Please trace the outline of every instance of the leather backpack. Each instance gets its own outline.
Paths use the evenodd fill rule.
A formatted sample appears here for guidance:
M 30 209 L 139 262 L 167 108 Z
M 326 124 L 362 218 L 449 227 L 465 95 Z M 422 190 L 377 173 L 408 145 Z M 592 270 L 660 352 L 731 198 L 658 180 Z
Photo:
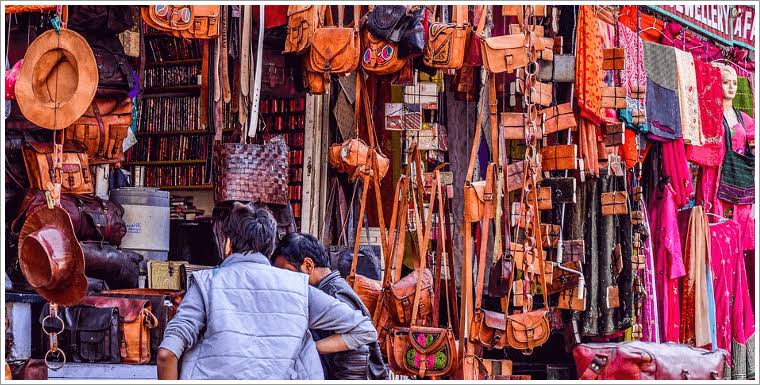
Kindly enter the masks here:
M 424 54 L 424 64 L 429 67 L 443 69 L 460 69 L 463 64 L 466 49 L 469 39 L 471 31 L 471 27 L 468 21 L 468 7 L 465 5 L 455 5 L 453 12 L 454 23 L 436 22 L 429 24 L 428 39 Z
M 307 63 L 307 70 L 322 74 L 327 78 L 330 74 L 345 75 L 354 71 L 359 63 L 360 46 L 359 25 L 359 6 L 354 6 L 354 27 L 343 27 L 344 5 L 339 5 L 338 10 L 338 26 L 326 21 L 315 30 L 312 37 L 312 42 Z M 326 14 L 331 16 L 331 11 L 328 7 Z
M 86 149 L 81 142 L 73 141 L 67 141 L 63 147 L 62 156 L 62 165 L 60 170 L 56 170 L 54 166 L 54 149 L 56 145 L 52 143 L 26 142 L 23 149 L 24 161 L 31 188 L 41 190 L 48 189 L 49 184 L 61 183 L 61 192 L 65 194 L 92 194 L 94 190 L 93 179 L 90 173 Z
M 128 97 L 121 100 L 110 98 L 96 98 L 86 112 L 75 122 L 64 130 L 66 140 L 76 140 L 86 145 L 89 164 L 116 163 L 124 160 L 122 145 L 124 140 L 127 136 L 132 119 L 132 100 Z
M 45 352 L 50 345 L 49 336 L 44 330 L 54 331 L 63 330 L 58 337 L 58 346 L 64 353 L 67 360 L 83 363 L 120 363 L 121 359 L 120 348 L 122 341 L 122 336 L 119 324 L 119 309 L 115 307 L 100 308 L 87 305 L 78 305 L 69 307 L 58 307 L 58 317 L 50 317 L 49 306 L 44 306 L 38 322 L 43 326 L 42 343 Z
M 327 7 L 322 5 L 311 4 L 307 5 L 289 5 L 287 11 L 288 22 L 287 25 L 287 36 L 285 40 L 285 48 L 283 53 L 290 53 L 295 54 L 304 52 L 311 47 L 313 35 L 320 22 L 320 17 Z

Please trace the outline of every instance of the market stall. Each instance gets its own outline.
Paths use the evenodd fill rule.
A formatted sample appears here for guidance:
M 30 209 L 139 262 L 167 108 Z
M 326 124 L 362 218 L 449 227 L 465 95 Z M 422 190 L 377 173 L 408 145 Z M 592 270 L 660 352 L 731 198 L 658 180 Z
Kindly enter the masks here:
M 257 5 L 5 5 L 6 355 L 14 379 L 69 378 L 155 379 L 156 357 L 166 326 L 181 305 L 193 272 L 217 267 L 225 256 L 222 224 L 236 202 L 267 207 L 276 219 L 279 238 L 292 231 L 312 234 L 325 244 L 332 263 L 362 300 L 376 329 L 383 359 L 395 379 L 754 379 L 755 120 L 754 6 L 738 5 L 637 6 L 551 5 L 328 5 L 261 6 Z M 673 369 L 634 376 L 612 368 L 644 365 L 612 352 L 636 352 Z

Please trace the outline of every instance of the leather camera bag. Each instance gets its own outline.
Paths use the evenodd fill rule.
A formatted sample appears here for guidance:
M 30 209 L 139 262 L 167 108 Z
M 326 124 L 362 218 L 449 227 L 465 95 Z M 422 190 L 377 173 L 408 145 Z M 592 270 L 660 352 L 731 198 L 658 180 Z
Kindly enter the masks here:
M 75 122 L 64 130 L 66 140 L 76 140 L 81 142 L 86 146 L 90 164 L 115 163 L 124 160 L 122 145 L 124 140 L 127 136 L 132 119 L 132 101 L 128 97 L 121 100 L 106 98 L 96 98 L 86 112 Z
M 158 321 L 151 311 L 151 305 L 150 301 L 143 299 L 134 299 L 110 297 L 90 296 L 84 298 L 81 303 L 84 305 L 89 305 L 101 308 L 115 308 L 119 309 L 120 325 L 123 340 L 120 347 L 121 363 L 145 364 L 151 361 L 151 332 L 150 330 L 158 326 Z
M 378 38 L 373 35 L 366 29 L 362 33 L 362 47 L 364 48 L 361 59 L 362 67 L 366 72 L 382 76 L 397 73 L 404 67 L 407 61 L 399 56 L 399 48 L 398 44 Z
M 580 380 L 718 380 L 723 379 L 724 370 L 727 363 L 727 354 L 725 350 L 720 349 L 712 351 L 674 343 L 659 343 L 636 341 L 619 343 L 586 343 L 577 345 L 573 351 L 576 368 Z
M 471 27 L 468 21 L 468 6 L 464 5 L 455 5 L 453 11 L 454 23 L 434 22 L 429 24 L 428 31 L 428 40 L 424 52 L 424 64 L 429 67 L 441 69 L 460 69 L 463 65 L 465 53 L 471 31 Z
M 328 8 L 322 5 L 311 4 L 307 5 L 289 5 L 287 12 L 288 21 L 287 28 L 287 36 L 285 40 L 285 48 L 283 53 L 302 53 L 311 47 L 313 35 L 320 22 L 320 15 Z
M 216 181 L 214 191 L 215 202 L 232 201 L 232 200 L 258 202 L 270 204 L 286 205 L 289 201 L 288 190 L 288 147 L 283 138 L 279 136 L 264 144 L 253 144 L 231 143 L 217 144 L 214 148 L 214 171 Z
M 80 242 L 84 254 L 85 262 L 85 274 L 89 277 L 105 280 L 109 288 L 115 289 L 130 288 L 136 288 L 139 284 L 139 273 L 140 263 L 143 259 L 142 255 L 130 250 L 125 249 L 121 250 L 105 242 L 86 242 Z
M 327 25 L 321 26 L 314 31 L 311 47 L 309 51 L 309 59 L 307 69 L 312 72 L 320 73 L 327 78 L 330 74 L 345 75 L 354 71 L 358 67 L 361 48 L 359 29 L 359 6 L 354 6 L 354 27 L 343 27 L 343 17 L 344 5 L 338 6 L 339 14 L 338 26 Z M 327 12 L 331 12 L 328 7 Z
M 120 346 L 122 339 L 121 331 L 119 325 L 119 311 L 117 307 L 101 308 L 85 305 L 78 305 L 70 307 L 58 307 L 58 314 L 64 325 L 56 318 L 49 317 L 49 306 L 43 306 L 39 321 L 47 330 L 54 331 L 60 330 L 63 325 L 63 331 L 59 336 L 59 346 L 65 353 L 67 360 L 83 363 L 117 363 L 121 362 Z M 49 335 L 42 331 L 42 341 L 45 351 L 49 345 Z
M 57 181 L 61 183 L 61 193 L 66 194 L 92 194 L 94 190 L 93 179 L 90 172 L 86 150 L 82 143 L 74 141 L 67 141 L 63 149 L 62 165 L 61 170 L 54 170 L 53 152 L 54 148 L 53 143 L 45 143 L 28 141 L 23 148 L 24 161 L 31 188 L 42 190 L 46 189 L 49 182 L 53 184 Z
M 447 375 L 455 369 L 458 363 L 458 353 L 454 333 L 451 326 L 451 318 L 450 309 L 447 305 L 447 327 L 443 328 L 437 326 L 429 327 L 421 326 L 420 319 L 426 319 L 420 316 L 422 304 L 424 300 L 422 280 L 417 280 L 411 317 L 410 326 L 393 328 L 387 341 L 389 345 L 387 349 L 390 367 L 395 373 L 422 378 L 429 376 L 434 376 L 438 377 Z M 426 266 L 427 253 L 432 227 L 433 207 L 439 194 L 442 194 L 439 170 L 435 170 L 436 187 L 431 194 L 430 205 L 430 211 L 425 226 L 425 233 L 421 242 L 420 263 L 418 270 L 429 271 Z M 443 213 L 442 204 L 444 200 L 438 199 L 439 213 Z
M 123 207 L 117 203 L 94 196 L 82 195 L 62 195 L 60 201 L 62 206 L 70 216 L 77 239 L 81 241 L 104 241 L 117 246 L 120 245 L 121 241 L 126 234 L 126 225 L 122 218 L 124 211 Z M 19 233 L 27 212 L 32 212 L 38 207 L 46 205 L 45 193 L 41 190 L 30 190 L 25 197 L 20 207 L 19 212 L 11 227 L 13 233 Z

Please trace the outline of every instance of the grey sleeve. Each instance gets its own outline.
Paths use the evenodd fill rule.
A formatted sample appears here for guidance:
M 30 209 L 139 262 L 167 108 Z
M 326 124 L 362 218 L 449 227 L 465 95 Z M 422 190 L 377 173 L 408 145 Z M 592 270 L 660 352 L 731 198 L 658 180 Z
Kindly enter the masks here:
M 309 328 L 330 331 L 341 335 L 349 350 L 354 350 L 363 345 L 368 344 L 377 340 L 377 333 L 369 317 L 365 316 L 361 312 L 313 287 L 309 287 Z
M 183 298 L 176 314 L 168 323 L 160 347 L 172 351 L 176 357 L 180 358 L 184 351 L 192 347 L 197 342 L 206 322 L 205 307 L 201 291 L 195 280 L 193 279 Z

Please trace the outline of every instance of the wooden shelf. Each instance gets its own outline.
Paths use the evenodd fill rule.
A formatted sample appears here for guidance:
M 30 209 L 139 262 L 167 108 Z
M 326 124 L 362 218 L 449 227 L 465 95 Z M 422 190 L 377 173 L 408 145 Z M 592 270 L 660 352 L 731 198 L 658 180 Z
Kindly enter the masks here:
M 209 134 L 209 130 L 176 130 L 174 131 L 167 131 L 145 132 L 137 132 L 137 136 L 150 135 L 205 135 Z
M 196 58 L 192 59 L 169 60 L 154 62 L 146 63 L 146 67 L 166 66 L 177 65 L 193 65 L 202 64 L 202 58 Z
M 147 166 L 157 166 L 176 165 L 199 164 L 203 164 L 207 162 L 204 158 L 200 160 L 183 160 L 161 161 L 141 161 L 125 162 L 124 164 L 128 166 L 138 166 L 142 165 Z
M 205 184 L 201 185 L 187 185 L 181 186 L 183 185 L 177 186 L 159 186 L 160 189 L 165 190 L 209 190 L 213 189 L 213 185 L 211 184 Z
M 144 94 L 149 95 L 154 94 L 167 93 L 190 92 L 201 91 L 201 85 L 187 85 L 185 86 L 159 87 L 152 87 L 143 89 Z

